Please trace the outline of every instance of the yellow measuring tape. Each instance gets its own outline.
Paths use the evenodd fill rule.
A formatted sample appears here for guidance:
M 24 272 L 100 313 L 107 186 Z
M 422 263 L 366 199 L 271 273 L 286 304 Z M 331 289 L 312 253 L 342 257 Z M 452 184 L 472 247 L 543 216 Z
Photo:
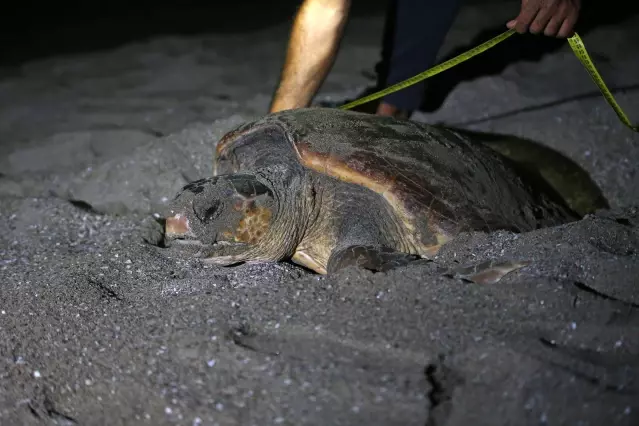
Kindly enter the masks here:
M 449 60 L 444 62 L 410 78 L 395 84 L 385 89 L 353 101 L 340 107 L 342 109 L 349 109 L 379 98 L 407 87 L 425 79 L 431 77 L 457 65 L 487 50 L 508 38 L 515 33 L 515 29 L 511 29 Z M 577 33 L 567 39 L 574 53 L 588 72 L 593 80 L 600 90 L 604 97 L 616 113 L 621 121 L 625 125 L 635 132 L 639 132 L 639 126 L 633 125 L 622 109 L 616 101 L 597 70 L 588 53 L 582 40 Z

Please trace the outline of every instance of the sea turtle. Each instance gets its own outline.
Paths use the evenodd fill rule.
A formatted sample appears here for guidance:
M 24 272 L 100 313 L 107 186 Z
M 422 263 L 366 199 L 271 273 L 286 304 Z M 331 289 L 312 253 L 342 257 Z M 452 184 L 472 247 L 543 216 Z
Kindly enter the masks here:
M 441 247 L 461 232 L 506 230 L 520 232 L 576 221 L 581 218 L 546 181 L 473 137 L 445 127 L 337 109 L 312 107 L 274 113 L 244 124 L 223 136 L 217 145 L 213 176 L 188 183 L 175 197 L 165 222 L 165 237 L 167 246 L 179 242 L 196 246 L 203 261 L 221 265 L 230 265 L 250 261 L 279 261 L 288 259 L 322 275 L 354 264 L 373 271 L 385 271 L 421 258 L 431 259 Z M 478 280 L 495 281 L 526 262 L 486 262 L 478 268 L 466 269 L 466 274 Z

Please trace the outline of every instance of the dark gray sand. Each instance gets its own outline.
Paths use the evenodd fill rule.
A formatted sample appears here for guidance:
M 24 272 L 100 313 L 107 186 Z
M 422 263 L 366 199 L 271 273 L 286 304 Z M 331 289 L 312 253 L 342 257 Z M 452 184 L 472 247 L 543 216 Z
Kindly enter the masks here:
M 49 59 L 5 71 L 0 90 L 0 424 L 115 425 L 147 424 L 216 425 L 638 425 L 639 413 L 639 136 L 623 127 L 566 45 L 539 60 L 514 63 L 498 74 L 459 83 L 436 114 L 419 114 L 416 119 L 528 137 L 565 153 L 591 173 L 613 208 L 569 225 L 527 233 L 468 234 L 445 247 L 434 263 L 378 274 L 350 269 L 330 277 L 319 277 L 289 264 L 249 264 L 233 268 L 206 267 L 177 253 L 143 243 L 139 224 L 164 206 L 180 185 L 211 173 L 212 144 L 227 130 L 264 112 L 280 66 L 287 30 L 286 25 L 247 34 L 154 39 L 99 53 Z M 353 20 L 339 59 L 319 99 L 351 97 L 371 82 L 363 72 L 377 61 L 381 18 Z M 633 17 L 622 24 L 599 27 L 583 37 L 610 87 L 637 87 L 639 20 Z M 441 275 L 439 268 L 497 258 L 526 259 L 533 263 L 488 287 Z M 485 26 L 502 23 L 517 9 L 498 4 L 465 7 L 447 41 L 446 52 L 466 42 Z M 618 100 L 634 119 L 639 121 L 639 91 L 615 91 Z

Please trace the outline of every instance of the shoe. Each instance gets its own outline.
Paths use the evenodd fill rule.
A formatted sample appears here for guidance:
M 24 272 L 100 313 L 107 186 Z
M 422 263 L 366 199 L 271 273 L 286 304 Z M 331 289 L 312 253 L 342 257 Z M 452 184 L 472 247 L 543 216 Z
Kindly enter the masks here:
M 351 102 L 377 92 L 382 89 L 375 87 L 370 87 L 365 89 L 361 94 L 354 98 L 338 101 L 326 100 L 317 102 L 317 106 L 329 108 L 338 108 Z M 377 110 L 381 100 L 380 99 L 376 99 L 363 104 L 359 105 L 349 110 L 365 113 L 375 114 Z
M 412 114 L 412 111 L 403 110 L 393 105 L 383 102 L 379 103 L 375 114 L 382 116 L 388 116 L 393 117 L 397 119 L 404 120 L 409 120 Z

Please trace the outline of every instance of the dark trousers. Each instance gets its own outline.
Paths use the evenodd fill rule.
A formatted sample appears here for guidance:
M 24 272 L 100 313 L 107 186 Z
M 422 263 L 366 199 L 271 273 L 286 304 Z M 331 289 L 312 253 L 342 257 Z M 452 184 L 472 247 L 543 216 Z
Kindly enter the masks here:
M 442 44 L 455 18 L 463 0 L 389 0 L 389 8 L 386 18 L 382 51 L 382 61 L 377 65 L 378 79 L 378 86 L 384 88 L 404 80 L 422 72 L 435 65 L 436 58 Z M 426 79 L 418 83 L 391 94 L 383 98 L 385 102 L 404 110 L 413 111 L 419 108 L 425 88 Z

